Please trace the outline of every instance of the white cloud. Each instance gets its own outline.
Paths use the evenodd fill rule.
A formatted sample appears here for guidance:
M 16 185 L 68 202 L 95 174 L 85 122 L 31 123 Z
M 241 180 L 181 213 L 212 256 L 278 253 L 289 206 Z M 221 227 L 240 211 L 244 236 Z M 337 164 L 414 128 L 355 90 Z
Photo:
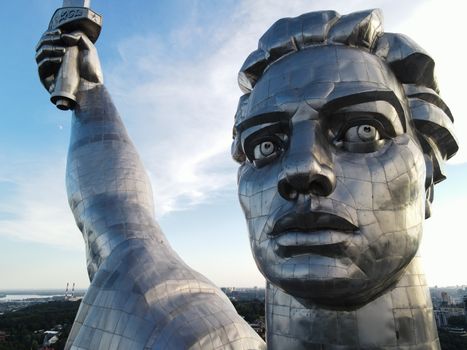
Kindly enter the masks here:
M 162 215 L 173 210 L 184 209 L 201 202 L 225 187 L 235 185 L 234 166 L 229 156 L 230 135 L 233 115 L 240 92 L 236 83 L 237 72 L 246 56 L 256 47 L 258 38 L 278 17 L 295 16 L 308 11 L 326 8 L 333 8 L 344 14 L 352 11 L 380 6 L 389 18 L 390 25 L 401 24 L 388 30 L 410 32 L 416 36 L 416 40 L 429 43 L 431 48 L 443 47 L 438 38 L 433 41 L 433 33 L 446 33 L 446 26 L 436 30 L 429 29 L 432 18 L 437 12 L 430 8 L 439 4 L 420 5 L 417 1 L 405 6 L 404 16 L 400 15 L 393 2 L 382 1 L 374 2 L 365 1 L 329 2 L 262 0 L 258 1 L 242 1 L 230 18 L 215 18 L 209 23 L 200 23 L 195 12 L 186 25 L 178 27 L 163 39 L 154 34 L 147 36 L 133 36 L 118 44 L 120 60 L 113 59 L 113 64 L 108 66 L 107 81 L 149 171 L 155 188 L 157 214 Z M 446 88 L 447 100 L 462 101 L 456 97 Z M 463 155 L 456 157 L 458 163 L 467 160 Z M 457 86 L 447 79 L 443 86 Z M 466 122 L 459 121 L 460 130 Z M 454 113 L 459 109 L 453 104 Z M 459 94 L 461 89 L 453 89 Z M 462 144 L 465 137 L 461 136 Z
M 249 53 L 256 48 L 258 37 L 280 16 L 294 16 L 310 10 L 309 1 L 284 1 L 244 1 L 237 7 L 237 11 L 229 18 L 214 18 L 212 23 L 199 23 L 194 15 L 186 25 L 179 27 L 164 38 L 156 36 L 133 36 L 118 44 L 120 59 L 107 67 L 107 80 L 111 91 L 143 158 L 153 181 L 158 216 L 171 211 L 190 207 L 207 199 L 221 190 L 235 185 L 235 165 L 229 155 L 233 117 L 240 94 L 236 81 L 238 70 Z

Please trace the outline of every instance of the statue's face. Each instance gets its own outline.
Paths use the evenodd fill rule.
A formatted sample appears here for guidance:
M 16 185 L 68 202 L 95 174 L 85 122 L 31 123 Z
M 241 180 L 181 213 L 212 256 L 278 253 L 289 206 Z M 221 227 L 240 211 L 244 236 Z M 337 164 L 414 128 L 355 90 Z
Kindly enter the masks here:
M 361 50 L 343 46 L 323 46 L 304 50 L 283 57 L 268 68 L 254 88 L 237 129 L 247 160 L 239 169 L 239 198 L 248 223 L 252 249 L 257 265 L 268 281 L 292 295 L 328 305 L 358 305 L 366 303 L 397 281 L 419 247 L 424 216 L 424 196 L 425 165 L 422 151 L 413 134 L 410 125 L 406 125 L 407 107 L 401 87 L 389 69 L 379 58 Z

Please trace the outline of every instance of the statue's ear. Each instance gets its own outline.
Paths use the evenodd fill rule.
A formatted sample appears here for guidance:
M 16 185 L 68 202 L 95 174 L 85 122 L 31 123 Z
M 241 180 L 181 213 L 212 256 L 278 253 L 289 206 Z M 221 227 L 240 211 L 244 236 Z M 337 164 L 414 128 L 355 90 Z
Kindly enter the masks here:
M 431 215 L 431 203 L 433 202 L 434 194 L 433 170 L 433 162 L 431 156 L 425 153 L 424 154 L 424 158 L 426 167 L 425 190 L 426 197 L 425 198 L 425 219 L 428 219 Z

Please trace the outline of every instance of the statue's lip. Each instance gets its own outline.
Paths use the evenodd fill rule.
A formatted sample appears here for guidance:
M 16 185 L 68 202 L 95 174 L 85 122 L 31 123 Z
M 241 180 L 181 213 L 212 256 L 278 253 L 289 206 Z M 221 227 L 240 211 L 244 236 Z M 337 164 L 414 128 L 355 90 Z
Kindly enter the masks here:
M 347 219 L 341 216 L 326 212 L 311 211 L 304 213 L 289 213 L 282 216 L 278 219 L 269 235 L 274 237 L 286 233 L 293 232 L 312 233 L 316 231 L 327 231 L 327 230 L 351 233 L 357 230 L 357 226 Z

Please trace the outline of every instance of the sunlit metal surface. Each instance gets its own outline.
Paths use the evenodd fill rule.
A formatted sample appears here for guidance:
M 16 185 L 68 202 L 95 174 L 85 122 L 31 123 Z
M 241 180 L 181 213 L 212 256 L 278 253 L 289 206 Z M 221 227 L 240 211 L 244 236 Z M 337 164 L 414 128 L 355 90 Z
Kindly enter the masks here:
M 239 171 L 239 199 L 247 219 L 255 262 L 267 280 L 267 349 L 439 349 L 439 342 L 433 316 L 432 304 L 417 253 L 421 237 L 423 220 L 430 215 L 429 205 L 433 198 L 433 184 L 444 180 L 441 164 L 458 150 L 452 130 L 452 115 L 439 96 L 431 58 L 406 36 L 382 32 L 382 15 L 377 9 L 340 16 L 334 11 L 316 12 L 279 20 L 260 39 L 258 49 L 248 57 L 239 74 L 239 84 L 245 95 L 241 97 L 236 117 L 232 155 L 241 165 Z
M 267 280 L 267 343 L 269 349 L 440 349 L 431 302 L 417 252 L 424 218 L 429 216 L 434 184 L 445 179 L 441 164 L 457 151 L 450 110 L 439 97 L 431 58 L 406 36 L 382 32 L 382 16 L 377 9 L 341 16 L 333 11 L 314 12 L 276 22 L 261 38 L 258 49 L 248 57 L 239 74 L 239 83 L 243 93 L 235 119 L 232 157 L 239 162 L 239 197 L 248 224 L 253 253 L 259 268 Z M 60 28 L 47 31 L 39 42 L 36 58 L 42 83 L 52 94 L 65 51 L 79 43 L 79 85 L 77 90 L 67 168 L 67 188 L 70 206 L 86 243 L 87 262 L 91 285 L 82 303 L 67 343 L 68 349 L 265 349 L 265 344 L 237 313 L 225 295 L 207 279 L 187 266 L 171 248 L 155 220 L 151 187 L 138 155 L 104 86 L 98 55 L 92 41 L 80 32 L 64 33 Z

